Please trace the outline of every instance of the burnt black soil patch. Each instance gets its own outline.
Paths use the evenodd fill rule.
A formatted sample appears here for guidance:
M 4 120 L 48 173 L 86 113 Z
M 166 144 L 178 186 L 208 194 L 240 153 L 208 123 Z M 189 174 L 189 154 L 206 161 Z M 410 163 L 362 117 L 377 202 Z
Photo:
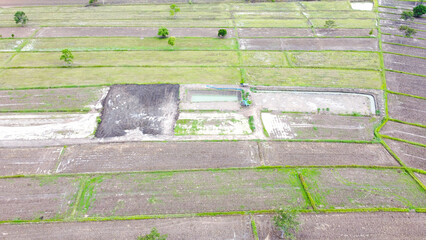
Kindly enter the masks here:
M 104 107 L 102 113 L 101 122 L 96 133 L 96 137 L 101 138 L 123 136 L 126 134 L 126 130 L 134 130 L 139 131 L 143 134 L 162 135 L 173 134 L 173 128 L 178 116 L 179 85 L 165 84 L 155 84 L 151 85 L 113 85 L 104 101 Z

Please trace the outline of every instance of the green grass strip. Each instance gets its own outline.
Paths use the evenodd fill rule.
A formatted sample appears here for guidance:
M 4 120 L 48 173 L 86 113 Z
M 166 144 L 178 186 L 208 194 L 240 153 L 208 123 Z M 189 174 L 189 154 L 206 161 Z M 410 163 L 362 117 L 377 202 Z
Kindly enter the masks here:
M 255 240 L 259 240 L 258 232 L 257 231 L 257 227 L 254 219 L 252 215 L 251 217 L 251 223 L 253 235 Z
M 24 175 L 20 174 L 16 175 L 0 176 L 0 179 L 23 178 L 30 178 L 49 177 L 53 176 L 60 177 L 99 176 L 112 176 L 117 175 L 140 174 L 152 174 L 175 173 L 198 172 L 214 172 L 233 171 L 248 170 L 246 171 L 255 170 L 264 170 L 271 169 L 269 170 L 282 169 L 292 169 L 296 170 L 298 169 L 315 168 L 319 169 L 340 168 L 372 169 L 378 170 L 401 169 L 405 169 L 405 167 L 395 166 L 359 165 L 297 165 L 287 165 L 283 166 L 268 166 L 246 167 L 213 168 L 188 169 L 172 170 L 165 170 L 143 171 L 129 171 L 97 173 L 98 172 L 88 173 L 70 173 L 48 174 L 50 175 L 42 174 L 32 174 Z
M 405 164 L 396 154 L 386 143 L 382 138 L 380 141 L 381 143 L 385 148 L 395 159 L 402 167 L 406 168 L 407 166 Z
M 410 45 L 397 43 L 388 42 L 384 42 L 382 43 L 388 44 L 402 46 L 416 48 L 422 49 L 426 49 L 425 47 L 422 47 Z
M 75 200 L 71 214 L 71 216 L 74 216 L 76 212 L 79 205 L 79 203 L 81 200 L 82 194 L 83 196 L 84 187 L 86 183 L 87 179 L 81 179 L 79 189 L 78 191 L 76 200 Z
M 391 121 L 404 124 L 410 125 L 423 128 L 426 128 L 426 126 L 421 124 L 413 123 L 411 123 L 395 119 L 389 118 L 389 121 Z
M 393 94 L 406 96 L 415 98 L 419 99 L 426 100 L 426 98 L 424 97 L 414 95 L 403 93 L 391 91 L 389 90 L 385 90 L 388 92 Z
M 403 142 L 414 145 L 424 147 L 426 148 L 426 145 L 421 143 L 414 142 L 407 140 L 393 137 L 386 135 L 381 134 L 379 135 L 383 138 L 385 138 L 397 141 Z
M 308 200 L 311 206 L 316 213 L 318 210 L 315 204 L 315 202 L 312 197 L 309 191 L 308 192 L 308 187 L 301 173 L 298 173 L 298 176 L 302 186 L 302 189 Z
M 426 190 L 426 186 L 417 178 L 413 172 L 407 169 L 406 171 L 414 180 L 425 192 Z
M 408 212 L 411 210 L 407 208 L 361 208 L 359 209 L 319 209 L 318 212 L 327 213 L 344 213 L 363 212 Z

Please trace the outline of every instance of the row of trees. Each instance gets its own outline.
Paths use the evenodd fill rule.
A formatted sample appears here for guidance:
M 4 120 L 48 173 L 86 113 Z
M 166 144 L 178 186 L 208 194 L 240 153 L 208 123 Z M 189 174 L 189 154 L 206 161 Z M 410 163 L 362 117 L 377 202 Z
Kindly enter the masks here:
M 415 6 L 412 11 L 403 11 L 401 15 L 401 19 L 405 20 L 409 20 L 413 21 L 415 17 L 416 18 L 420 18 L 423 16 L 422 15 L 426 14 L 426 6 L 423 5 L 423 0 L 419 5 Z M 399 27 L 399 30 L 403 32 L 405 37 L 411 37 L 411 36 L 416 34 L 417 32 L 416 30 L 410 27 L 404 25 Z

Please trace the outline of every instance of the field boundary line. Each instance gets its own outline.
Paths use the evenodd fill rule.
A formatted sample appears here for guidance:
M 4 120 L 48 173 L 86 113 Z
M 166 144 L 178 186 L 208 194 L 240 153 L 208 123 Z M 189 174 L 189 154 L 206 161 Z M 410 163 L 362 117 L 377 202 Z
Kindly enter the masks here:
M 395 70 L 389 69 L 385 69 L 386 71 L 400 73 L 411 75 L 417 76 L 424 77 L 426 78 L 426 75 L 419 74 L 406 72 Z
M 308 187 L 301 173 L 297 173 L 299 181 L 300 181 L 302 188 L 303 195 L 307 198 L 308 202 L 311 206 L 314 211 L 317 212 L 318 210 L 316 206 L 315 202 L 310 193 L 308 190 Z
M 414 142 L 407 140 L 394 137 L 387 135 L 380 134 L 381 137 L 386 138 L 392 140 L 403 142 L 414 145 L 424 147 L 426 148 L 426 145 L 421 143 Z
M 410 45 L 397 43 L 388 42 L 384 42 L 382 43 L 393 45 L 402 46 L 416 48 L 422 49 L 426 49 L 425 47 L 422 47 Z
M 250 214 L 251 224 L 253 236 L 255 240 L 259 240 L 258 231 L 257 233 L 257 228 L 254 217 L 251 215 Z
M 396 55 L 410 57 L 424 59 L 426 59 L 426 57 L 424 57 L 412 55 L 407 54 L 399 53 L 384 51 L 383 53 L 387 54 L 391 54 Z
M 419 99 L 426 100 L 426 97 L 423 97 L 415 95 L 408 94 L 399 92 L 395 92 L 390 90 L 384 90 L 387 91 L 389 93 L 397 95 L 401 95 L 415 98 Z
M 404 121 L 391 118 L 387 119 L 390 121 L 391 121 L 404 124 L 410 125 L 423 128 L 426 128 L 426 126 L 421 124 L 415 123 L 406 122 Z

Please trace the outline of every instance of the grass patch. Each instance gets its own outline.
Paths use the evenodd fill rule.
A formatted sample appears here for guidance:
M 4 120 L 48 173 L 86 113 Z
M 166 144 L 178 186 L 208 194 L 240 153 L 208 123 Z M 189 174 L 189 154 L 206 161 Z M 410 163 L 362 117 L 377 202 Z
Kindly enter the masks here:
M 308 68 L 283 68 L 279 69 L 275 68 L 252 68 L 246 67 L 247 78 L 246 81 L 251 84 L 257 85 L 284 86 L 297 86 L 320 87 L 358 88 L 382 89 L 380 72 L 375 71 L 353 70 L 322 69 Z
M 72 66 L 160 66 L 238 66 L 238 54 L 234 51 L 97 51 L 95 52 L 77 52 L 73 53 L 74 59 Z M 20 52 L 15 56 L 13 60 L 6 65 L 8 67 L 43 67 L 50 66 L 61 67 L 66 66 L 63 61 L 59 60 L 61 52 Z
M 224 68 L 220 67 L 210 68 L 186 67 L 179 68 L 159 67 L 113 67 L 109 68 L 61 68 L 29 69 L 7 69 L 2 72 L 0 76 L 0 88 L 5 89 L 36 87 L 73 86 L 123 84 L 176 83 L 185 84 L 183 83 L 213 84 L 224 84 L 237 85 L 240 81 L 240 73 L 238 68 Z
M 230 38 L 224 39 L 212 38 L 202 38 L 186 37 L 176 38 L 176 43 L 173 47 L 168 44 L 168 38 L 163 39 L 155 37 L 148 38 L 126 37 L 111 37 L 107 38 L 99 37 L 87 37 L 85 38 L 44 38 L 32 39 L 21 51 L 60 51 L 63 49 L 67 48 L 72 51 L 104 50 L 235 50 L 238 48 L 236 39 Z

